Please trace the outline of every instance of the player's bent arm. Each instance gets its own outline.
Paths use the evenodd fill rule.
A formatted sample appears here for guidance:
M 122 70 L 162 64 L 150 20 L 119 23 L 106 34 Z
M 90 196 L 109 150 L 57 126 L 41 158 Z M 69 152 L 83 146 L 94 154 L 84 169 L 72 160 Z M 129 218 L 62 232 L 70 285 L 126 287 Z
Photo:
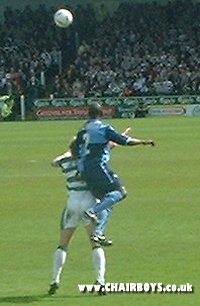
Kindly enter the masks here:
M 154 146 L 155 144 L 153 140 L 149 139 L 146 140 L 133 138 L 127 135 L 128 133 L 120 134 L 113 128 L 110 126 L 108 126 L 107 131 L 107 138 L 111 141 L 120 145 L 127 145 L 131 146 L 136 145 L 149 145 Z M 129 132 L 129 130 L 127 131 Z
M 53 161 L 52 159 L 51 165 L 54 167 L 59 167 L 59 159 L 58 161 L 56 157 Z
M 129 134 L 132 130 L 132 128 L 130 127 L 126 128 L 122 133 L 123 137 L 125 135 L 126 136 L 130 135 Z
M 59 162 L 64 158 L 69 157 L 71 157 L 71 153 L 72 152 L 69 151 L 65 152 L 65 153 L 61 155 L 56 157 L 56 158 L 52 160 L 51 165 L 55 167 L 58 167 L 59 166 Z

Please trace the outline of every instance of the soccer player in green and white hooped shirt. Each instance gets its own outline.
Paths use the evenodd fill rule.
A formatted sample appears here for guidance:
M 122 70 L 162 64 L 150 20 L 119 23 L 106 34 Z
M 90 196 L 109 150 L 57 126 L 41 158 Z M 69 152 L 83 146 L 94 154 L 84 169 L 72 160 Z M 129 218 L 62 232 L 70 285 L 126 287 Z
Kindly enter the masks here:
M 61 274 L 68 255 L 68 247 L 71 239 L 76 229 L 82 220 L 84 224 L 89 238 L 90 238 L 94 231 L 94 226 L 90 219 L 84 217 L 84 211 L 89 208 L 93 207 L 96 203 L 96 200 L 88 189 L 86 183 L 79 178 L 78 173 L 78 158 L 73 155 L 73 148 L 74 142 L 71 143 L 69 151 L 57 157 L 52 161 L 52 165 L 55 166 L 60 167 L 66 177 L 68 193 L 68 202 L 62 213 L 60 228 L 60 238 L 59 245 L 54 255 L 53 264 L 53 274 L 52 279 L 48 293 L 51 295 L 55 294 L 59 287 Z M 108 245 L 113 243 L 104 237 L 106 236 L 101 236 L 105 238 L 96 242 L 90 239 L 93 261 L 96 272 L 96 279 L 98 284 L 104 286 L 105 282 L 105 263 L 106 263 L 104 251 L 101 245 Z M 106 212 L 104 212 L 104 219 L 100 218 L 98 219 L 102 220 L 102 224 L 99 224 L 99 229 L 104 229 L 105 225 Z M 104 294 L 105 290 L 100 290 L 98 294 Z

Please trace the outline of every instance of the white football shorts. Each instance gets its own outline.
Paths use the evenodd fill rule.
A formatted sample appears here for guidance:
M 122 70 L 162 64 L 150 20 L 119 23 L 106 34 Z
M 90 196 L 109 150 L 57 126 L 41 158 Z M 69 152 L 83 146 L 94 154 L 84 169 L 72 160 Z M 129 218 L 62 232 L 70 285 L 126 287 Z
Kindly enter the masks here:
M 67 204 L 62 213 L 60 225 L 60 229 L 72 228 L 76 228 L 80 223 L 82 220 L 85 226 L 86 226 L 92 223 L 91 222 L 87 217 L 84 217 L 84 213 L 87 209 L 92 207 L 96 204 L 96 200 L 92 195 L 90 191 L 70 191 L 68 195 L 68 200 Z

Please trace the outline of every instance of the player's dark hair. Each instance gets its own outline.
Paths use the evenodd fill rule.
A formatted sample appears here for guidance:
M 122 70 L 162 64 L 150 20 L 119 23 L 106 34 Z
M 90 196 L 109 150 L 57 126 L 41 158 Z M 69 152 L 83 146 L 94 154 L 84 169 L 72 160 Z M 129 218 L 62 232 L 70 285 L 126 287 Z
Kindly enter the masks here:
M 88 112 L 89 118 L 94 119 L 96 119 L 98 117 L 102 117 L 103 113 L 103 111 L 101 105 L 97 102 L 92 102 L 94 103 L 90 104 Z

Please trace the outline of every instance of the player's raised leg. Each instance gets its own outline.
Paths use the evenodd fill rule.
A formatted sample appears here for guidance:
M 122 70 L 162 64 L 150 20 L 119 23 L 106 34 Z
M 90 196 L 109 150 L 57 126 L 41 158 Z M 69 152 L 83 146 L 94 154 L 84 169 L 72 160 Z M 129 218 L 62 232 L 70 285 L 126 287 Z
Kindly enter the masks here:
M 105 209 L 97 214 L 97 217 L 99 221 L 99 223 L 95 228 L 91 236 L 91 240 L 98 243 L 103 246 L 111 246 L 112 244 L 112 240 L 108 239 L 104 234 L 105 228 L 107 224 L 110 217 L 111 211 L 110 209 Z
M 99 173 L 98 178 L 95 182 L 92 182 L 90 174 L 88 174 L 88 178 L 86 175 L 86 181 L 88 180 L 92 187 L 92 191 L 94 195 L 98 198 L 98 196 L 101 200 L 98 204 L 91 208 L 86 211 L 85 214 L 95 223 L 97 220 L 99 224 L 99 221 L 97 215 L 104 210 L 110 210 L 113 206 L 126 197 L 127 194 L 125 188 L 122 184 L 118 176 L 114 173 L 108 169 L 103 169 L 99 166 L 98 175 Z

